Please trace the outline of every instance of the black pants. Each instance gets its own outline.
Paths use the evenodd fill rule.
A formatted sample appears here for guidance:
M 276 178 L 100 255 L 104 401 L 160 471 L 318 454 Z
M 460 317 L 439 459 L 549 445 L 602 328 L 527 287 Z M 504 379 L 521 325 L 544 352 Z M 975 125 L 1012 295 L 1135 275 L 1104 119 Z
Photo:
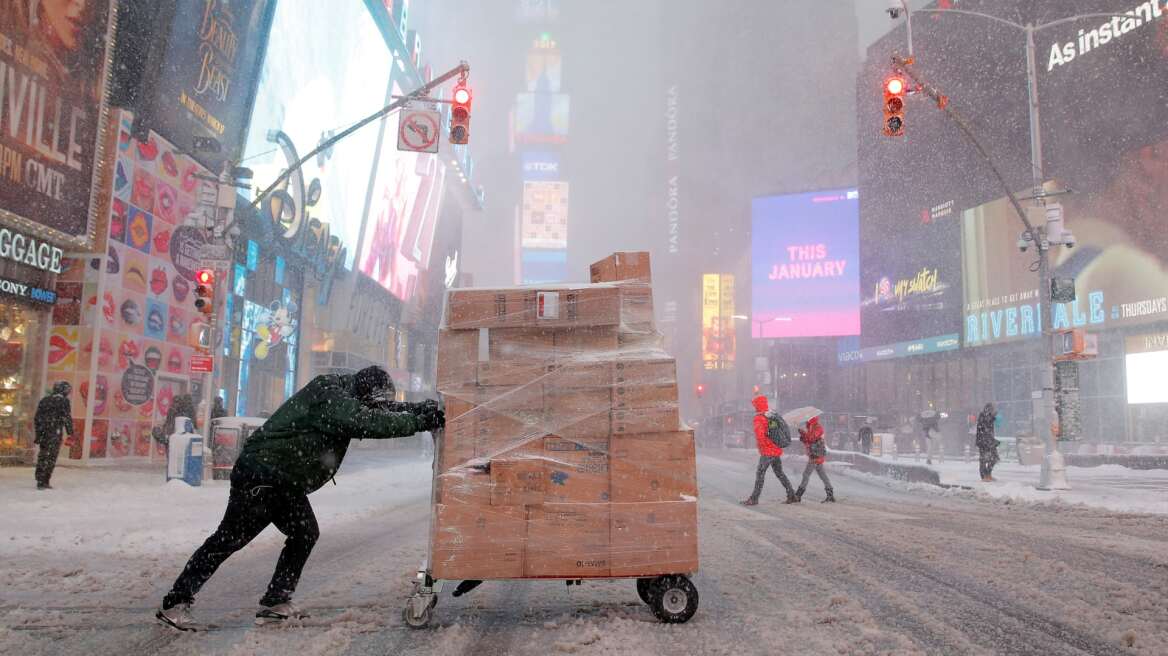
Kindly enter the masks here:
M 35 479 L 38 487 L 48 486 L 57 461 L 62 441 L 60 438 L 50 438 L 44 440 L 40 443 L 35 471 Z
M 830 495 L 834 492 L 829 479 L 826 473 L 825 464 L 817 463 L 810 457 L 807 464 L 803 472 L 801 483 L 797 492 L 797 496 L 802 496 L 807 487 L 810 478 L 813 471 L 818 474 L 824 485 L 826 492 Z
M 794 492 L 791 484 L 782 467 L 781 458 L 776 456 L 760 456 L 757 468 L 755 484 L 750 500 L 757 501 L 762 491 L 766 474 L 768 469 L 772 469 L 784 488 L 788 496 L 792 496 Z
M 991 477 L 993 468 L 999 459 L 996 449 L 984 449 L 979 451 L 979 470 L 981 478 Z
M 291 600 L 306 561 L 319 536 L 319 527 L 306 494 L 293 489 L 263 484 L 233 471 L 229 498 L 224 517 L 217 529 L 192 556 L 162 603 L 165 609 L 180 603 L 191 603 L 200 589 L 226 559 L 251 541 L 271 523 L 287 537 L 266 593 L 260 601 L 261 605 L 271 606 Z

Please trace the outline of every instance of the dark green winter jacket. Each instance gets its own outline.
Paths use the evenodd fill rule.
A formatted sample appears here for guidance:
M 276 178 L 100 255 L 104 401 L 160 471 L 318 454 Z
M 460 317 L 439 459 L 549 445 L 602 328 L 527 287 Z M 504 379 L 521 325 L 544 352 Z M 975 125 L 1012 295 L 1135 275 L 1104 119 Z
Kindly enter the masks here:
M 421 420 L 411 413 L 377 410 L 364 406 L 353 394 L 353 376 L 323 375 L 316 378 L 286 401 L 246 442 L 235 466 L 262 482 L 290 485 L 307 494 L 316 490 L 333 478 L 340 466 L 351 439 L 369 439 L 407 437 L 425 429 Z

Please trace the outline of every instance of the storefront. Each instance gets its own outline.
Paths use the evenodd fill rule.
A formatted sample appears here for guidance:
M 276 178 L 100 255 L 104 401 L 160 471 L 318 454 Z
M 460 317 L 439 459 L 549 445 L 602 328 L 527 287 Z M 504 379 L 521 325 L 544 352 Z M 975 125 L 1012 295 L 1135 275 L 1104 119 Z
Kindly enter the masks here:
M 0 263 L 0 464 L 29 461 L 32 453 L 33 419 L 37 404 L 43 394 L 46 361 L 47 331 L 56 298 L 53 286 L 55 275 L 50 271 L 17 263 L 5 258 Z M 0 257 L 12 252 L 12 228 L 0 227 Z M 23 258 L 13 254 L 13 260 Z

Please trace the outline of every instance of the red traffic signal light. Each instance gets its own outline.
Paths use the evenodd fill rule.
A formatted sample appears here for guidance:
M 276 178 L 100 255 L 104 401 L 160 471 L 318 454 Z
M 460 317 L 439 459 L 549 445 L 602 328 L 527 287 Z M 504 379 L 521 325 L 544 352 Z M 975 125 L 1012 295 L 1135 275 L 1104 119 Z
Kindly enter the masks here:
M 207 316 L 213 315 L 214 309 L 214 272 L 210 269 L 201 269 L 196 272 L 195 279 L 197 284 L 195 306 L 198 311 Z
M 696 384 L 695 392 L 698 397 L 702 397 L 704 393 L 706 388 L 704 384 Z
M 469 128 L 472 97 L 471 91 L 464 81 L 459 81 L 455 87 L 452 96 L 452 105 L 450 119 L 450 129 L 449 140 L 451 144 L 467 144 L 469 140 Z
M 894 74 L 885 79 L 883 85 L 883 94 L 884 98 L 883 111 L 884 118 L 883 133 L 887 136 L 904 136 L 904 95 L 907 91 L 908 87 L 906 80 L 898 74 Z

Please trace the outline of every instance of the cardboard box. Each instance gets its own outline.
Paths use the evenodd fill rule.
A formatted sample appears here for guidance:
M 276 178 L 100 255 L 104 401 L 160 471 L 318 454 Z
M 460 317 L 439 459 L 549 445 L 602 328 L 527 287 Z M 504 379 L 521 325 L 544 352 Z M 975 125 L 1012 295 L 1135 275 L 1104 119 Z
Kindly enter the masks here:
M 665 433 L 613 436 L 610 447 L 611 497 L 613 502 L 620 503 L 680 501 L 697 498 L 696 456 L 692 430 Z
M 644 324 L 652 324 L 654 320 L 654 315 L 652 289 L 647 285 L 630 285 L 621 287 L 621 325 Z
M 614 326 L 620 323 L 620 290 L 617 286 L 601 285 L 592 287 L 534 290 L 534 319 L 532 325 L 539 327 L 566 328 L 593 326 Z
M 612 390 L 612 406 L 614 410 L 627 410 L 668 406 L 678 407 L 678 389 L 676 383 L 658 383 L 660 384 L 628 385 L 615 385 Z
M 454 390 L 443 393 L 446 424 L 441 446 L 441 457 L 440 468 L 444 470 L 474 456 L 474 446 L 477 433 L 477 423 L 480 413 L 473 401 L 477 396 L 477 388 L 458 388 Z
M 437 389 L 441 391 L 474 385 L 476 381 L 476 364 L 478 360 L 478 354 L 480 334 L 478 330 L 439 330 L 437 364 Z
M 533 385 L 541 385 L 550 363 L 527 360 L 520 360 L 510 361 L 501 359 L 496 361 L 482 362 L 477 363 L 476 379 L 479 385 L 484 387 L 507 386 L 523 387 Z
M 483 328 L 498 328 L 530 326 L 534 320 L 535 296 L 531 290 L 521 289 L 455 289 L 447 292 L 446 328 L 453 330 Z
M 548 432 L 553 434 L 558 433 L 555 429 L 557 424 L 570 424 L 580 420 L 609 412 L 612 403 L 611 390 L 607 387 L 596 388 L 576 388 L 550 389 L 545 397 L 545 408 L 547 416 L 553 424 Z
M 633 281 L 637 282 L 651 283 L 650 261 L 649 252 L 617 252 L 595 263 L 590 266 L 590 277 L 592 283 Z
M 516 454 L 490 459 L 490 478 L 493 486 L 491 490 L 490 499 L 491 506 L 512 506 L 543 503 L 548 487 L 549 472 L 546 461 L 538 453 L 524 454 Z
M 529 507 L 527 528 L 527 546 L 524 569 L 525 576 L 563 578 L 608 576 L 610 572 L 610 542 L 611 520 L 608 504 L 548 504 Z
M 612 435 L 621 435 L 675 431 L 680 430 L 679 408 L 675 405 L 669 406 L 661 406 L 631 410 L 616 410 L 612 412 Z
M 609 436 L 592 438 L 587 440 L 574 440 L 555 435 L 549 435 L 543 438 L 543 449 L 548 456 L 554 458 L 558 452 L 593 451 L 603 453 L 608 453 L 610 448 L 610 440 Z
M 549 367 L 543 380 L 546 389 L 597 388 L 607 388 L 611 386 L 613 377 L 613 367 L 611 362 L 607 360 L 596 361 L 585 359 L 566 361 L 558 363 Z
M 665 337 L 654 328 L 652 324 L 640 323 L 638 324 L 622 324 L 618 339 L 620 346 L 620 357 L 626 357 L 648 356 L 654 353 L 662 353 L 665 349 Z
M 544 501 L 550 503 L 606 503 L 611 500 L 610 463 L 608 455 L 603 452 L 580 450 L 575 451 L 545 452 L 543 460 L 547 474 Z
M 477 389 L 476 398 L 477 410 L 481 416 L 499 415 L 516 416 L 522 411 L 541 411 L 545 406 L 545 391 L 542 384 L 535 383 L 524 385 L 496 386 L 491 387 L 481 386 Z
M 619 331 L 617 325 L 596 327 L 582 327 L 563 329 L 556 329 L 555 334 L 555 359 L 559 362 L 597 360 L 602 359 L 607 355 L 610 359 L 619 348 Z
M 432 538 L 432 573 L 435 578 L 456 580 L 473 579 L 478 580 L 518 578 L 524 576 L 524 555 L 526 548 L 527 513 L 524 507 L 499 507 L 456 504 L 438 504 L 435 508 Z
M 450 505 L 466 505 L 487 506 L 491 504 L 492 492 L 494 485 L 488 472 L 481 469 L 463 466 L 457 466 L 439 474 L 436 479 L 435 488 L 435 503 Z
M 525 420 L 512 417 L 496 415 L 482 419 L 477 424 L 474 450 L 476 458 L 491 458 L 514 449 L 531 445 L 539 440 L 549 432 L 543 425 L 545 421 L 528 418 Z
M 554 422 L 555 426 L 549 426 L 548 433 L 553 433 L 566 439 L 583 442 L 594 441 L 601 439 L 607 439 L 612 430 L 611 413 L 607 411 L 603 411 L 566 423 L 562 420 Z
M 613 383 L 617 385 L 638 385 L 672 383 L 677 383 L 676 367 L 675 360 L 666 356 L 661 357 L 641 358 L 624 358 L 616 360 L 613 365 L 614 373 Z
M 611 517 L 611 576 L 648 576 L 695 572 L 698 568 L 697 501 L 650 503 L 614 503 L 610 505 Z
M 488 362 L 506 361 L 551 362 L 554 358 L 555 330 L 543 328 L 496 328 L 487 331 L 488 351 Z

